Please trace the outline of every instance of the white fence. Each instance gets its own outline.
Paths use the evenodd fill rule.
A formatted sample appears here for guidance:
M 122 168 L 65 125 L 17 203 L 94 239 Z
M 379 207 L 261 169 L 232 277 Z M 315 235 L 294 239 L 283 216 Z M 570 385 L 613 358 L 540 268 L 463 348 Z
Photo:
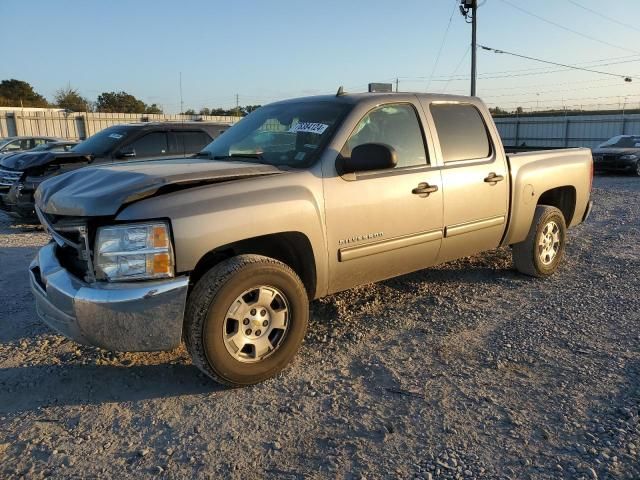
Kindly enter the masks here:
M 494 118 L 503 142 L 505 146 L 550 147 L 593 147 L 616 135 L 627 134 L 640 135 L 640 114 L 622 114 L 570 115 L 543 116 L 525 115 Z
M 82 140 L 111 125 L 136 122 L 197 121 L 215 122 L 230 125 L 238 121 L 241 117 L 226 116 L 147 114 L 72 112 L 56 109 L 0 107 L 0 137 L 15 136 L 50 136 L 73 140 Z

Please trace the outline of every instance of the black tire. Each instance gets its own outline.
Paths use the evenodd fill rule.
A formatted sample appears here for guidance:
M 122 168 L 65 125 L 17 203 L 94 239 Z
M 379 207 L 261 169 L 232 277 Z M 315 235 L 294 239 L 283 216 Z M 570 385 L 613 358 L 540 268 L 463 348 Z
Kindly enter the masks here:
M 564 217 L 561 211 L 554 207 L 542 205 L 536 207 L 532 224 L 526 239 L 522 242 L 512 245 L 512 256 L 515 268 L 520 272 L 535 277 L 547 277 L 553 274 L 557 269 L 565 253 L 566 237 L 566 226 Z M 547 263 L 543 262 L 540 256 L 539 243 L 544 231 L 545 226 L 551 222 L 554 222 L 558 228 L 559 243 L 557 252 L 554 258 Z
M 221 262 L 208 271 L 195 285 L 187 301 L 185 316 L 185 342 L 194 364 L 206 374 L 219 383 L 235 386 L 241 386 L 255 384 L 274 376 L 289 364 L 299 349 L 305 335 L 309 316 L 309 301 L 305 288 L 297 274 L 285 264 L 272 258 L 256 255 L 240 255 Z M 273 352 L 265 358 L 254 363 L 245 363 L 233 357 L 228 351 L 223 338 L 223 333 L 228 309 L 242 293 L 259 285 L 267 285 L 278 289 L 286 298 L 289 308 L 286 334 Z
M 634 173 L 636 177 L 637 176 L 640 177 L 640 160 L 637 160 Z

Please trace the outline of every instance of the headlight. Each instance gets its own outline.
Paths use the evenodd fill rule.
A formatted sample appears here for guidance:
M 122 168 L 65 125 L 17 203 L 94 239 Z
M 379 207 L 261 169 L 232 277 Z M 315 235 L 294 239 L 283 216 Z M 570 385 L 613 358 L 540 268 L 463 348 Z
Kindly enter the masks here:
M 168 278 L 174 276 L 174 261 L 171 245 L 168 225 L 162 222 L 143 224 L 136 224 L 102 227 L 98 229 L 95 246 L 95 265 L 97 278 L 111 281 Z
M 634 154 L 630 154 L 626 155 L 623 155 L 619 158 L 622 160 L 634 160 L 638 159 L 638 156 Z

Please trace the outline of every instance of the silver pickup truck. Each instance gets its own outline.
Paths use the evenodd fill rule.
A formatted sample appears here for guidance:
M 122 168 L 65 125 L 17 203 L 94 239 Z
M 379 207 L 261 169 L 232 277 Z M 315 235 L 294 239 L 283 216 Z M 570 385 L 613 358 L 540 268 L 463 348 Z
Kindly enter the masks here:
M 506 156 L 498 133 L 486 106 L 477 98 L 425 94 L 369 93 L 302 98 L 274 103 L 254 111 L 192 158 L 133 162 L 80 169 L 45 181 L 36 193 L 36 213 L 54 240 L 40 251 L 29 270 L 39 316 L 54 329 L 79 342 L 117 351 L 145 351 L 173 349 L 184 340 L 195 364 L 214 380 L 233 385 L 253 384 L 275 375 L 293 359 L 304 337 L 309 315 L 308 301 L 359 285 L 374 282 L 501 246 L 511 246 L 516 270 L 543 278 L 555 272 L 564 254 L 567 229 L 585 221 L 591 208 L 592 158 L 589 149 L 541 151 Z

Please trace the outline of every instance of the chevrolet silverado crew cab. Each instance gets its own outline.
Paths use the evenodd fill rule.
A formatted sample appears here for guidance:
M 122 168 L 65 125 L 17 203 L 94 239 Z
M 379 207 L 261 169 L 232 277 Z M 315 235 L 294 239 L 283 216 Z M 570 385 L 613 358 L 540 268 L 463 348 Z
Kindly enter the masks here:
M 54 241 L 40 250 L 29 271 L 39 316 L 54 329 L 79 342 L 117 351 L 171 350 L 184 340 L 195 364 L 214 380 L 233 385 L 253 384 L 276 374 L 292 360 L 304 337 L 309 315 L 309 301 L 352 287 L 393 277 L 501 246 L 511 246 L 516 270 L 543 278 L 556 272 L 565 251 L 567 229 L 585 221 L 591 206 L 592 159 L 589 149 L 541 151 L 506 156 L 490 113 L 479 99 L 459 96 L 394 93 L 368 93 L 312 97 L 272 103 L 253 112 L 216 139 L 195 157 L 88 167 L 46 180 L 36 192 L 36 211 Z
M 68 151 L 58 151 L 54 150 L 38 151 L 31 150 L 28 155 L 0 157 L 0 208 L 17 217 L 26 218 L 35 218 L 33 195 L 39 185 L 46 179 L 88 165 L 127 161 L 134 159 L 157 159 L 191 155 L 198 152 L 228 127 L 227 125 L 198 122 L 147 122 L 112 126 L 100 131 Z

